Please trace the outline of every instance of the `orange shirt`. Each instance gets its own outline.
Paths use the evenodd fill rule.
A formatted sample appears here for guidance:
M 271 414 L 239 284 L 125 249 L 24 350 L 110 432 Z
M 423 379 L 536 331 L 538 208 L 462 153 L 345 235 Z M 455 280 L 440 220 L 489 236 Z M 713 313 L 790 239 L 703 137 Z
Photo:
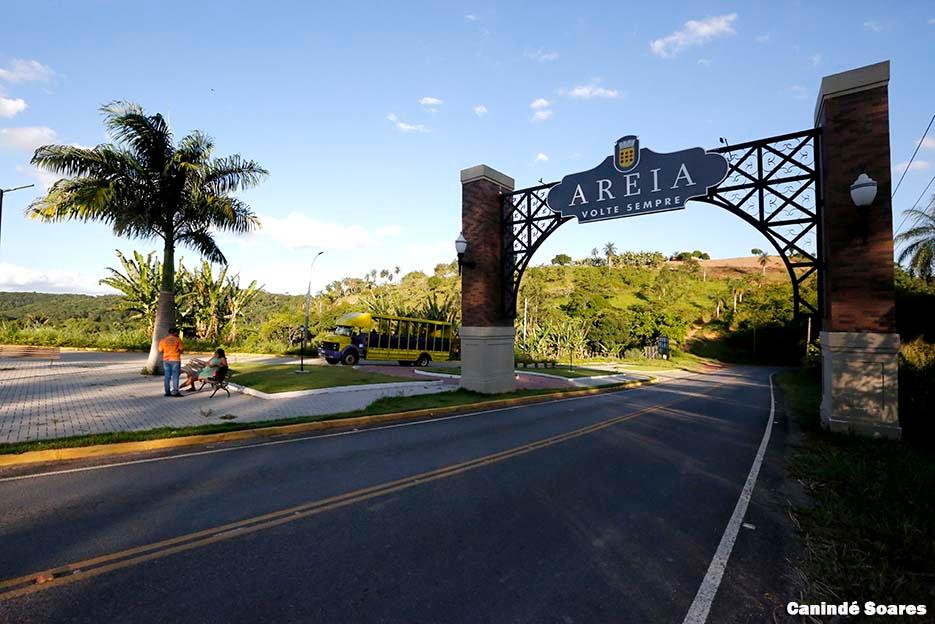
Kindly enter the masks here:
M 166 361 L 180 361 L 183 348 L 183 344 L 180 338 L 170 334 L 159 342 L 158 350 L 163 353 L 163 359 Z

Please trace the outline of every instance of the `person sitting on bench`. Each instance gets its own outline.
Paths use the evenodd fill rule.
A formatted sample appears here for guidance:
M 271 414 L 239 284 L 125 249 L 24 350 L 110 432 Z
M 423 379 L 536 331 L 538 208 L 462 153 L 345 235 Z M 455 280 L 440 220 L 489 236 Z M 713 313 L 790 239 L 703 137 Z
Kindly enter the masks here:
M 194 392 L 196 389 L 194 385 L 197 380 L 204 381 L 213 377 L 221 367 L 228 367 L 225 351 L 219 347 L 215 352 L 213 357 L 208 361 L 207 366 L 203 368 L 194 375 L 189 375 L 185 385 L 188 386 L 187 392 Z

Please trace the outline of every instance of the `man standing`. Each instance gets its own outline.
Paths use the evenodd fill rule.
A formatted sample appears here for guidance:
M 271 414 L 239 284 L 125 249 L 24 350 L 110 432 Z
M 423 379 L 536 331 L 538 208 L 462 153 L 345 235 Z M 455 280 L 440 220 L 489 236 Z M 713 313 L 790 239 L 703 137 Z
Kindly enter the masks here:
M 179 385 L 181 365 L 181 357 L 183 350 L 183 343 L 179 336 L 179 329 L 173 326 L 169 331 L 169 335 L 164 338 L 159 342 L 158 349 L 163 355 L 164 373 L 164 390 L 165 396 L 181 397 L 179 390 Z M 170 394 L 170 379 L 172 384 L 172 390 Z

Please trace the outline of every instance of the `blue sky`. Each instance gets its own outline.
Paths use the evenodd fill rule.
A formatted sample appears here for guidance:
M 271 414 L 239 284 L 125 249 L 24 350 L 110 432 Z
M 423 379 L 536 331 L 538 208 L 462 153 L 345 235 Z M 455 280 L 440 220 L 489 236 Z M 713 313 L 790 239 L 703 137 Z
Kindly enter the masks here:
M 720 135 L 734 143 L 810 127 L 821 76 L 890 58 L 891 141 L 894 175 L 910 156 L 935 108 L 935 7 L 930 2 L 636 3 L 407 3 L 35 2 L 6 5 L 0 49 L 0 184 L 4 188 L 36 182 L 38 188 L 6 195 L 0 244 L 0 289 L 104 293 L 97 282 L 116 261 L 113 250 L 150 249 L 153 243 L 115 239 L 104 226 L 91 224 L 46 225 L 24 219 L 23 210 L 50 179 L 28 166 L 32 148 L 48 142 L 93 145 L 107 141 L 97 109 L 108 100 L 127 99 L 168 116 L 178 137 L 199 128 L 215 137 L 219 155 L 237 152 L 262 163 L 272 174 L 260 187 L 243 195 L 265 224 L 261 232 L 239 240 L 221 238 L 232 269 L 279 292 L 304 292 L 308 262 L 319 249 L 326 250 L 314 270 L 313 287 L 374 268 L 431 269 L 437 262 L 450 260 L 460 225 L 460 169 L 483 162 L 515 178 L 518 188 L 596 166 L 622 134 L 639 134 L 643 145 L 663 152 L 695 146 L 716 147 Z M 593 224 L 566 224 L 542 248 L 533 261 L 546 262 L 559 251 L 580 257 L 609 240 L 622 250 L 704 249 L 716 257 L 744 255 L 763 242 L 749 226 L 718 208 L 696 204 L 683 211 Z M 919 154 L 893 204 L 897 213 L 911 205 L 935 171 L 935 132 Z M 196 254 L 181 250 L 190 265 Z

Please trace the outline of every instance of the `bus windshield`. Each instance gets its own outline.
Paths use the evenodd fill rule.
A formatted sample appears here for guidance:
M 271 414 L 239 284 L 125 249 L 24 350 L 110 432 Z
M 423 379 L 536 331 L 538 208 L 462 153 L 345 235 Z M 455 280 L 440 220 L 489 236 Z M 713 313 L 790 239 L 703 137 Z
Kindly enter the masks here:
M 348 326 L 337 326 L 334 331 L 334 334 L 338 335 L 347 336 L 351 336 L 353 333 L 353 329 Z

